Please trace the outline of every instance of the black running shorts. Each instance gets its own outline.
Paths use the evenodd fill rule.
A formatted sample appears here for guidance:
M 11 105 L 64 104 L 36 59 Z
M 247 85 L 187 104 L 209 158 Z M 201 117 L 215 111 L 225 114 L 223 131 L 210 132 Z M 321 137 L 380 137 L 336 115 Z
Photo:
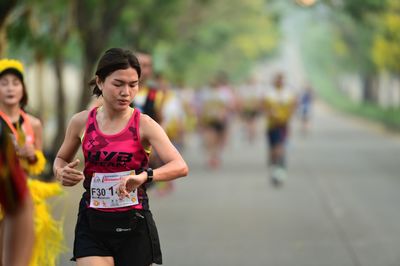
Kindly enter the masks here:
M 75 237 L 73 251 L 73 257 L 71 260 L 75 261 L 76 259 L 91 256 L 109 256 L 114 258 L 115 266 L 128 266 L 126 265 L 148 266 L 153 263 L 162 264 L 162 259 L 158 235 L 156 227 L 150 211 L 139 211 L 142 217 L 137 222 L 134 232 L 124 233 L 99 233 L 91 230 L 88 222 L 86 205 L 83 199 L 80 205 L 77 224 L 75 230 Z

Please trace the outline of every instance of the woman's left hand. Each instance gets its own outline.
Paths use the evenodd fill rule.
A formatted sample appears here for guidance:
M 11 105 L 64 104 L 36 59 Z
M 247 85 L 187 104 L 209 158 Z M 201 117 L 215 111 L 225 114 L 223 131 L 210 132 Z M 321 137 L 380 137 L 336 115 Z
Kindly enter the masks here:
M 118 189 L 117 190 L 120 199 L 127 197 L 129 198 L 129 193 L 133 191 L 139 187 L 141 185 L 146 182 L 147 178 L 147 172 L 143 172 L 137 175 L 132 175 L 126 176 L 122 178 Z

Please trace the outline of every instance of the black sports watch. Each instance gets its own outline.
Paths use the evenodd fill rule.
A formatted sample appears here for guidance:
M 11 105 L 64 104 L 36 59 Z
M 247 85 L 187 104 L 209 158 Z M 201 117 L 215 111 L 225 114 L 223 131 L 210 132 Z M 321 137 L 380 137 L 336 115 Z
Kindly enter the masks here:
M 152 168 L 148 168 L 145 170 L 147 173 L 147 179 L 145 183 L 151 183 L 153 180 L 153 170 Z

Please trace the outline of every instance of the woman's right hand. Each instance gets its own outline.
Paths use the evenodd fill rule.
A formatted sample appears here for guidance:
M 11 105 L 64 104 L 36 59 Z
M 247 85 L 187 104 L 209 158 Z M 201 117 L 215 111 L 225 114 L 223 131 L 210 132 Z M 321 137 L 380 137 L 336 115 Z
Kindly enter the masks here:
M 29 162 L 33 162 L 37 159 L 35 155 L 35 149 L 33 145 L 31 144 L 26 143 L 25 145 L 21 146 L 16 146 L 16 150 L 19 157 L 23 159 L 27 159 Z
M 80 182 L 80 181 L 84 179 L 84 177 L 83 172 L 75 169 L 78 165 L 80 161 L 78 160 L 80 159 L 76 159 L 76 160 L 70 163 L 63 167 L 58 168 L 56 171 L 56 179 L 60 181 L 64 186 L 73 186 Z

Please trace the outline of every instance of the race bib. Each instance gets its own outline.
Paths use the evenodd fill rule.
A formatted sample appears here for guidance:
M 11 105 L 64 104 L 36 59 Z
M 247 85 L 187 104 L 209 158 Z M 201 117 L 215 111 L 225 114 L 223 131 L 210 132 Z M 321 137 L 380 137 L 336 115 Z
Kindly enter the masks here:
M 129 194 L 129 198 L 127 197 L 120 199 L 117 193 L 118 188 L 122 177 L 129 175 L 134 175 L 136 171 L 132 170 L 133 171 L 128 171 L 112 173 L 94 173 L 91 181 L 90 196 L 90 207 L 95 208 L 116 208 L 129 206 L 136 205 L 139 203 L 136 189 Z

